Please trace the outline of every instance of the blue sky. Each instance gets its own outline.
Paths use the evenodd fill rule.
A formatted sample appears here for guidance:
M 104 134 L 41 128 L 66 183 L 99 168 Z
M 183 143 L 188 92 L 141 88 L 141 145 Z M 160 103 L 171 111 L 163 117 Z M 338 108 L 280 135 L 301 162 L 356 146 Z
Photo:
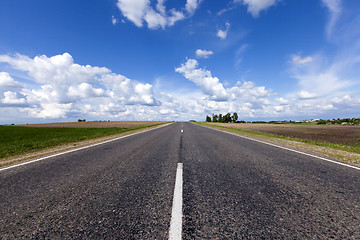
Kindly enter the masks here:
M 237 112 L 241 120 L 298 120 L 302 119 L 360 117 L 360 2 L 356 0 L 106 0 L 99 1 L 69 0 L 1 0 L 0 8 L 0 124 L 69 121 L 75 121 L 79 118 L 93 120 L 204 120 L 206 115 Z

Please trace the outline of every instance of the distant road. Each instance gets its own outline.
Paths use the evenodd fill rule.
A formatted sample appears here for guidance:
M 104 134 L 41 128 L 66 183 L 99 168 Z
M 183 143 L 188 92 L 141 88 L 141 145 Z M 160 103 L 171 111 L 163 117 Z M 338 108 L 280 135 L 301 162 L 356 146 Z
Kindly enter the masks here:
M 355 169 L 271 146 L 189 123 L 174 123 L 174 124 L 104 144 L 6 170 L 0 171 L 0 239 L 27 239 L 31 238 L 48 239 L 168 239 L 173 205 L 174 188 L 178 163 L 182 163 L 182 234 L 182 239 L 258 239 L 262 238 L 307 239 L 324 239 L 334 237 L 338 239 L 360 239 L 360 171 Z

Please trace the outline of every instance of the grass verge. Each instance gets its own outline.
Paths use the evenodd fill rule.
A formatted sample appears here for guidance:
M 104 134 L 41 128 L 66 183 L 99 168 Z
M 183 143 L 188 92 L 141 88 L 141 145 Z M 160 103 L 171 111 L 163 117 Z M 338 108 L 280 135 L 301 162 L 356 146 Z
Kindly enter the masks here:
M 148 125 L 125 128 L 112 127 L 110 128 L 75 128 L 53 127 L 41 128 L 43 127 L 33 127 L 11 126 L 0 126 L 0 161 L 6 158 L 53 147 L 55 146 L 97 138 L 142 129 L 156 126 L 161 124 L 155 124 L 151 125 Z
M 360 164 L 360 147 L 329 143 L 325 142 L 315 141 L 304 139 L 294 138 L 273 134 L 246 130 L 239 128 L 220 126 L 198 122 L 197 124 L 205 126 L 212 127 L 227 131 L 241 134 L 249 137 L 258 138 L 269 141 L 280 140 L 279 144 L 284 144 L 290 147 L 301 148 L 311 151 L 317 152 L 323 155 L 325 155 L 338 160 L 342 162 Z M 329 149 L 333 149 L 335 151 L 329 151 Z M 297 144 L 290 144 L 292 143 L 299 143 Z

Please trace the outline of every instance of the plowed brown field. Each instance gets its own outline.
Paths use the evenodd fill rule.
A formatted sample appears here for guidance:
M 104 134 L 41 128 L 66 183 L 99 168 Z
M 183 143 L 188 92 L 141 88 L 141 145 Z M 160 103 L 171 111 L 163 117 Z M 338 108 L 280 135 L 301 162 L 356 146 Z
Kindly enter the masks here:
M 306 125 L 284 124 L 251 124 L 247 123 L 243 124 L 235 123 L 209 123 L 212 124 L 229 127 L 238 128 L 245 130 L 274 134 L 288 137 L 295 138 L 317 141 L 339 144 L 343 144 L 353 146 L 360 146 L 360 126 L 342 126 L 338 125 L 336 126 L 332 125 L 328 126 L 324 125 Z

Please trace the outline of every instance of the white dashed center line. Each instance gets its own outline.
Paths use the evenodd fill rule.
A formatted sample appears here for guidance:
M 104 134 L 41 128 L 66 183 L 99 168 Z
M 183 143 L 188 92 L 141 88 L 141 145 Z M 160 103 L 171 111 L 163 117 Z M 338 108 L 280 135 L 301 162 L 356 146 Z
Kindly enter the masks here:
M 182 205 L 183 199 L 182 195 L 183 191 L 183 163 L 178 163 L 177 168 L 175 186 L 173 200 L 172 213 L 170 225 L 169 236 L 169 240 L 181 240 L 182 238 Z

